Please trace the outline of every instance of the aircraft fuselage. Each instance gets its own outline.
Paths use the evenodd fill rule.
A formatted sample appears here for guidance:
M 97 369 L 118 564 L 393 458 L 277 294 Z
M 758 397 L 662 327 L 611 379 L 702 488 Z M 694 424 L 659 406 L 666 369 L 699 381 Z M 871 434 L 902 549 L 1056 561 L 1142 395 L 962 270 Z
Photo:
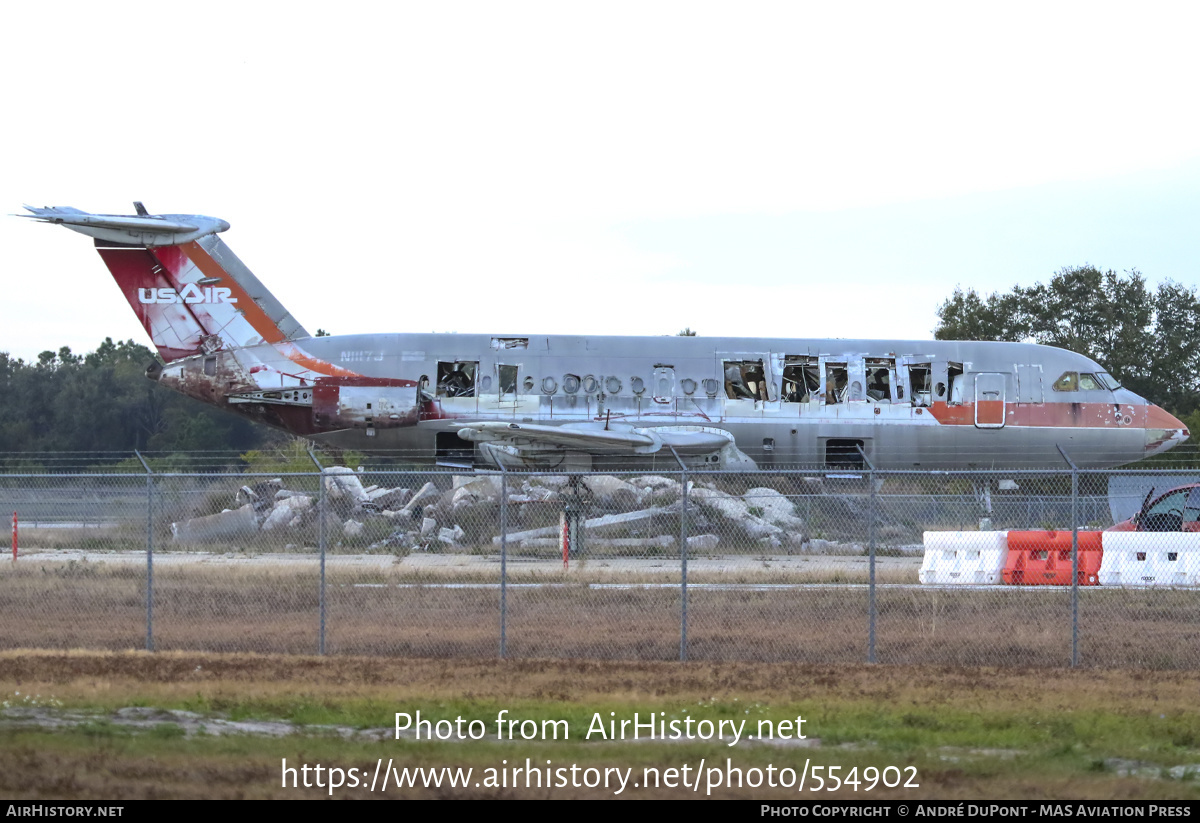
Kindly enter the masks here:
M 876 468 L 1023 468 L 1062 464 L 1056 446 L 1061 446 L 1081 468 L 1121 465 L 1167 449 L 1187 436 L 1182 424 L 1131 391 L 1099 384 L 1054 386 L 1063 374 L 1097 375 L 1103 367 L 1075 352 L 1031 344 L 982 342 L 662 337 L 609 337 L 431 334 L 382 334 L 311 338 L 298 342 L 315 358 L 358 376 L 297 375 L 296 363 L 269 346 L 195 356 L 167 365 L 160 381 L 190 395 L 341 448 L 398 450 L 415 460 L 493 464 L 499 459 L 458 436 L 466 424 L 485 422 L 554 425 L 588 423 L 712 428 L 726 431 L 758 468 L 806 465 L 862 465 L 859 448 Z M 592 464 L 678 465 L 665 448 L 649 455 L 591 453 Z M 577 464 L 567 450 L 540 453 L 536 460 L 508 460 L 509 465 Z M 743 392 L 727 380 L 732 368 L 762 379 L 742 379 Z M 717 454 L 693 463 L 725 464 Z

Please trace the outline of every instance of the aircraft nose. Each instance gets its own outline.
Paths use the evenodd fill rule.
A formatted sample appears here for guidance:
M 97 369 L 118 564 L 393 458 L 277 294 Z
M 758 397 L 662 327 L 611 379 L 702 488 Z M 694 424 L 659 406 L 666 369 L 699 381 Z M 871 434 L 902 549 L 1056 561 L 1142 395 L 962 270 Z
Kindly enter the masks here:
M 1182 443 L 1189 438 L 1190 433 L 1185 424 L 1157 405 L 1148 405 L 1146 420 L 1146 455 L 1150 456 L 1164 452 Z

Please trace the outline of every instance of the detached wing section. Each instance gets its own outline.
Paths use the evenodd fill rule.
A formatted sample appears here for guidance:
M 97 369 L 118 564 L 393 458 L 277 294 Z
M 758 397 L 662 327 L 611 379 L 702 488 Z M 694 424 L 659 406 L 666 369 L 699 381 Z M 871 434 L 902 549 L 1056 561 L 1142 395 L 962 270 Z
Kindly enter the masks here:
M 628 424 L 576 423 L 555 426 L 521 423 L 480 422 L 466 425 L 457 430 L 459 437 L 480 445 L 480 451 L 491 461 L 513 467 L 555 466 L 568 457 L 647 456 L 665 452 L 669 460 L 672 449 L 681 456 L 691 457 L 713 455 L 729 450 L 737 451 L 731 434 L 721 429 L 697 426 L 663 426 L 639 428 Z

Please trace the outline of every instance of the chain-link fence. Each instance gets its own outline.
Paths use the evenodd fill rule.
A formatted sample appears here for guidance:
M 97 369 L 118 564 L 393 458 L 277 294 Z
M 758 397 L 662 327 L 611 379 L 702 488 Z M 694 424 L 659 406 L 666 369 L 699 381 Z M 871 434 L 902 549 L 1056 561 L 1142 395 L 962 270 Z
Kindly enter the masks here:
M 337 468 L 277 475 L 234 473 L 143 473 L 0 474 L 0 511 L 14 512 L 13 561 L 0 563 L 0 647 L 186 650 L 432 656 L 727 660 L 1200 668 L 1200 593 L 1193 577 L 1103 584 L 1080 572 L 1091 560 L 1075 535 L 1105 529 L 1138 513 L 1144 501 L 1197 478 L 1177 472 L 951 472 L 815 471 L 735 473 L 570 474 L 355 471 Z M 1057 574 L 1048 586 L 1008 572 L 973 584 L 919 581 L 927 531 L 978 535 L 982 547 L 996 531 L 1058 531 Z M 1173 538 L 1194 526 L 1184 513 Z

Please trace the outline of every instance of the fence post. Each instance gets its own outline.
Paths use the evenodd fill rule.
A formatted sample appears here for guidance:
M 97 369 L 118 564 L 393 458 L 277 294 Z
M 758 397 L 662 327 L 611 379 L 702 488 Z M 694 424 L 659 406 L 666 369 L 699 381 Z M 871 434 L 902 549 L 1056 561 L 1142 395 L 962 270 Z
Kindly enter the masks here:
M 1071 626 L 1071 666 L 1076 668 L 1079 664 L 1078 600 L 1079 594 L 1078 535 L 1078 468 L 1059 444 L 1058 451 L 1071 469 L 1071 508 L 1072 542 Z
M 318 473 L 318 531 L 319 553 L 319 621 L 318 654 L 324 656 L 326 649 L 326 550 L 327 546 L 326 527 L 326 497 L 323 468 L 314 453 L 310 449 L 309 456 L 316 466 Z
M 146 472 L 147 502 L 146 547 L 147 566 L 146 601 L 146 651 L 154 651 L 153 628 L 153 593 L 154 589 L 153 578 L 153 472 L 139 451 L 135 450 L 135 454 L 143 466 Z
M 688 599 L 687 582 L 688 560 L 688 470 L 674 447 L 670 446 L 672 453 L 680 467 L 681 473 L 681 520 L 680 529 L 681 551 L 681 605 L 680 628 L 680 661 L 687 661 L 687 603 Z
M 507 513 L 508 508 L 507 489 L 507 472 L 501 461 L 496 461 L 500 469 L 502 481 L 500 507 L 501 568 L 500 591 L 500 638 L 499 657 L 503 660 L 506 656 L 506 627 L 507 541 Z
M 876 662 L 876 628 L 877 612 L 876 589 L 876 563 L 875 512 L 876 504 L 875 469 L 860 445 L 855 445 L 868 470 L 867 475 L 869 487 L 868 526 L 869 571 L 868 594 L 868 639 L 867 662 L 872 664 Z

